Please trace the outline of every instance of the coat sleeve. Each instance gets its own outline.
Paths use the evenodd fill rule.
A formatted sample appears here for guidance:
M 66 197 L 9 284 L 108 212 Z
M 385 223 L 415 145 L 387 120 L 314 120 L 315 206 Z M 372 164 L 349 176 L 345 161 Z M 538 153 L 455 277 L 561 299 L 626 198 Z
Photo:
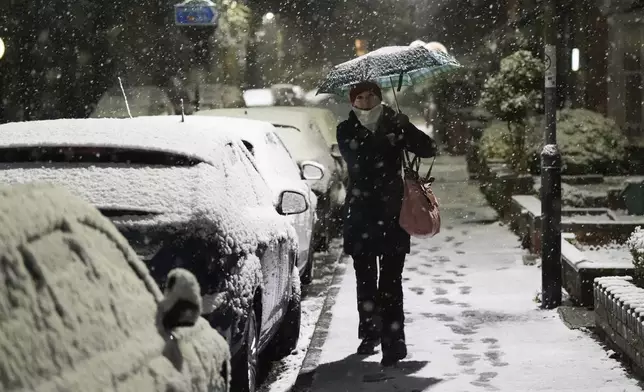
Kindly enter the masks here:
M 437 146 L 434 140 L 428 135 L 409 122 L 406 126 L 402 127 L 402 147 L 403 147 L 417 156 L 423 158 L 427 158 L 435 156 L 437 152 Z
M 351 125 L 346 121 L 342 121 L 338 126 L 336 132 L 336 136 L 338 144 L 338 147 L 342 156 L 348 167 L 353 167 L 355 163 L 354 161 L 355 155 L 350 147 L 351 141 L 347 127 Z

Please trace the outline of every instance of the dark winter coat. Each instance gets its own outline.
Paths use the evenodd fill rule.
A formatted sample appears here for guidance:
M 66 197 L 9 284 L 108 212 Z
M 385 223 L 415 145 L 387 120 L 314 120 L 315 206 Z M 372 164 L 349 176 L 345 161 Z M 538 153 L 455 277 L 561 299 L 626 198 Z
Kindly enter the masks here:
M 397 253 L 410 253 L 410 236 L 399 226 L 399 218 L 404 190 L 402 176 L 403 154 L 404 149 L 420 157 L 433 157 L 436 153 L 436 144 L 430 137 L 410 123 L 402 126 L 397 123 L 395 110 L 385 106 L 378 127 L 374 133 L 362 126 L 352 110 L 349 119 L 340 123 L 337 129 L 337 138 L 340 151 L 347 164 L 349 175 L 349 182 L 344 208 L 345 215 L 344 226 L 344 251 L 350 255 L 379 255 Z

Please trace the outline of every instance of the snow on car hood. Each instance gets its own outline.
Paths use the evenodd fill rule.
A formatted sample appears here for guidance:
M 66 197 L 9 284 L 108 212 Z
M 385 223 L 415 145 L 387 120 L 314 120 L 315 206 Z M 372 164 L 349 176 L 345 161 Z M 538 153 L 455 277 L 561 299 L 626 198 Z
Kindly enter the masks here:
M 217 242 L 225 254 L 253 254 L 259 242 L 269 242 L 276 239 L 285 239 L 297 245 L 295 232 L 288 220 L 269 208 L 249 210 L 234 206 L 242 205 L 232 190 L 227 190 L 219 184 L 206 163 L 191 167 L 157 167 L 147 166 L 137 167 L 116 164 L 87 166 L 73 165 L 52 165 L 48 167 L 38 167 L 34 164 L 9 165 L 5 164 L 0 165 L 0 183 L 7 184 L 42 182 L 64 185 L 72 192 L 101 209 L 124 209 L 154 212 L 159 214 L 143 218 L 123 216 L 118 225 L 133 227 L 147 227 L 177 225 L 190 229 L 191 234 L 196 234 Z M 245 218 L 239 219 L 240 213 Z

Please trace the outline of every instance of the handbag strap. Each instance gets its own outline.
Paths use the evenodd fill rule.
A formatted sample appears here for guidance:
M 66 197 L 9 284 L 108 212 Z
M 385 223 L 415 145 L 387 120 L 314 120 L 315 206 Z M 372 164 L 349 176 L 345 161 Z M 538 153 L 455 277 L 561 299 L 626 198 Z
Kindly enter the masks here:
M 420 178 L 418 172 L 420 168 L 421 160 L 417 155 L 412 159 L 411 159 L 408 151 L 405 148 L 403 151 L 403 158 L 405 169 L 412 173 L 415 173 L 418 178 Z M 424 179 L 426 182 L 430 179 L 433 168 L 435 162 L 436 156 L 434 156 L 432 162 L 428 171 Z

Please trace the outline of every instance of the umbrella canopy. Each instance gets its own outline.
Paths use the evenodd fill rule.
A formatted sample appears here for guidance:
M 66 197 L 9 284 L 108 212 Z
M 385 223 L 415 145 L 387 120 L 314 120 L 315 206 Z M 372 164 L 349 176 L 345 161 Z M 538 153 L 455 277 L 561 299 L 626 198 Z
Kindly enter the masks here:
M 335 66 L 318 89 L 318 94 L 325 93 L 331 93 L 343 96 L 347 96 L 351 85 L 365 81 L 372 81 L 378 83 L 382 88 L 391 87 L 410 86 L 423 81 L 434 75 L 457 68 L 461 66 L 455 58 L 439 48 L 428 45 L 395 46 L 385 47 Z

